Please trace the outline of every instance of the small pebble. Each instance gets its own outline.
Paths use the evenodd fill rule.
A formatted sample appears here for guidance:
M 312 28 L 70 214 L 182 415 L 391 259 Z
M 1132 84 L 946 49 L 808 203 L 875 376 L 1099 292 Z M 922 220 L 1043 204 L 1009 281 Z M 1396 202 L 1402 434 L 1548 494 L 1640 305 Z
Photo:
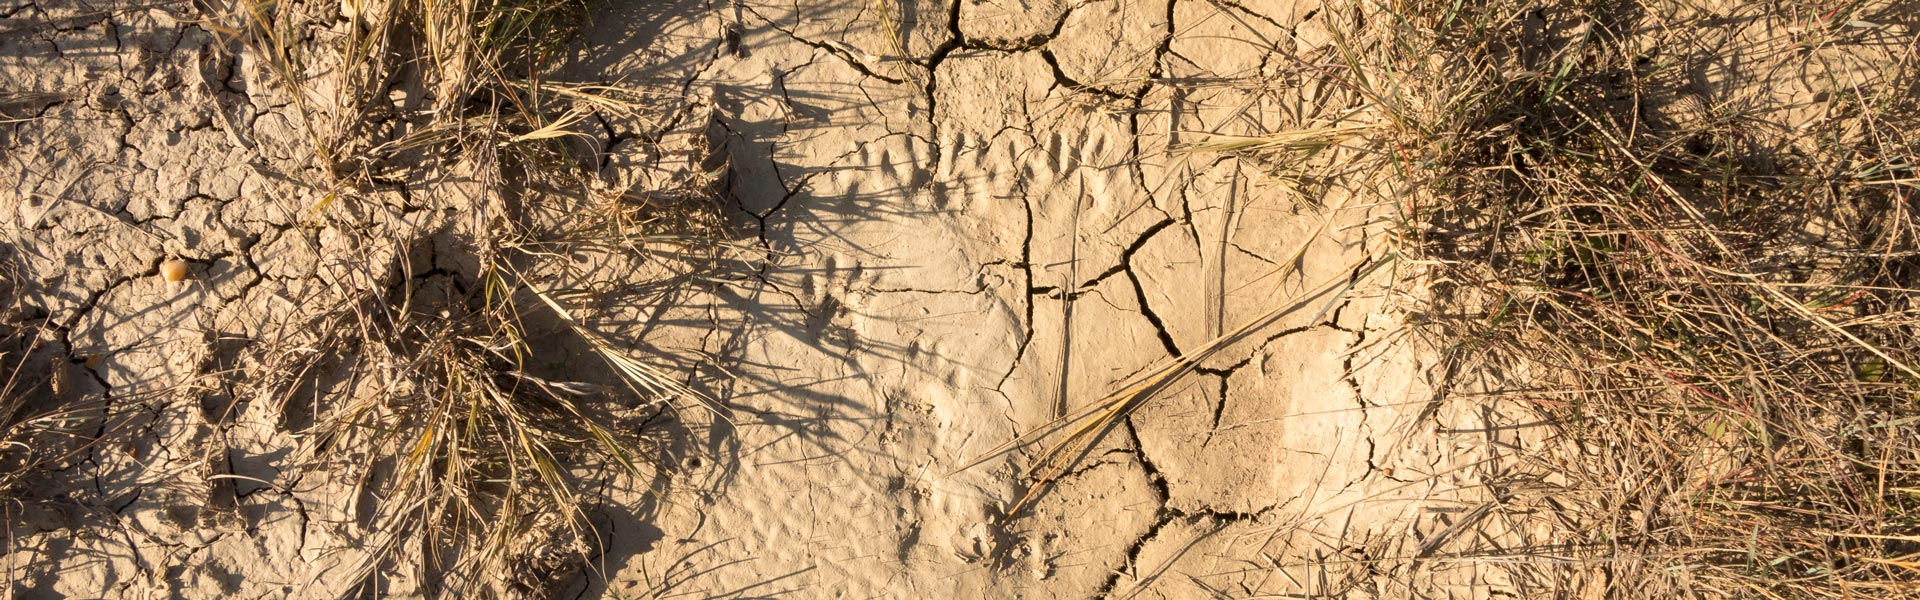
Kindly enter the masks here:
M 170 283 L 182 281 L 188 276 L 188 265 L 186 261 L 176 258 L 170 258 L 160 264 L 160 273 L 165 281 Z

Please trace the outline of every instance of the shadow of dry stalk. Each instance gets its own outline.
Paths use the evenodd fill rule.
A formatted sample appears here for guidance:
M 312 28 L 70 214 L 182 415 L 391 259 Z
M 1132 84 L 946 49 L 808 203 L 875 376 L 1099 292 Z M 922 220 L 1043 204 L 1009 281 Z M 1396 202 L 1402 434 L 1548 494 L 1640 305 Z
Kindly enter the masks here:
M 1560 424 L 1556 434 L 1502 469 L 1503 498 L 1527 492 L 1500 510 L 1556 540 L 1525 548 L 1486 548 L 1465 560 L 1485 560 L 1535 592 L 1562 597 L 1885 597 L 1920 592 L 1920 356 L 1920 220 L 1914 13 L 1876 3 L 1837 3 L 1818 9 L 1756 2 L 1723 15 L 1661 2 L 1456 3 L 1417 0 L 1348 15 L 1322 74 L 1361 97 L 1352 118 L 1373 126 L 1364 138 L 1379 173 L 1390 174 L 1404 220 L 1400 251 L 1427 269 L 1432 296 L 1424 326 L 1457 366 L 1450 402 L 1519 402 Z M 1775 76 L 1785 70 L 1813 87 L 1784 97 Z

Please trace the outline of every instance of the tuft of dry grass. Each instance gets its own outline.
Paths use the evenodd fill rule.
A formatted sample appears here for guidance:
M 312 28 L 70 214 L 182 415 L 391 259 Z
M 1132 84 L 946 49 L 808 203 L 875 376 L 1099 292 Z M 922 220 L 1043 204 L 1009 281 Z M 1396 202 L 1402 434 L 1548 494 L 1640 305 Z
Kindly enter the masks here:
M 1548 499 L 1511 516 L 1551 531 L 1538 546 L 1476 551 L 1542 595 L 1629 597 L 1883 597 L 1920 593 L 1920 297 L 1919 140 L 1920 120 L 1912 89 L 1916 56 L 1912 11 L 1872 2 L 1737 6 L 1730 17 L 1659 2 L 1465 3 L 1409 0 L 1339 13 L 1325 60 L 1305 67 L 1341 87 L 1351 103 L 1339 119 L 1262 140 L 1225 140 L 1209 149 L 1247 153 L 1292 169 L 1302 154 L 1339 142 L 1368 157 L 1362 172 L 1387 179 L 1403 220 L 1397 251 L 1424 270 L 1431 301 L 1418 328 L 1449 350 L 1451 402 L 1511 401 L 1529 406 L 1557 425 L 1553 437 L 1504 469 L 1501 495 Z M 1791 98 L 1772 93 L 1781 71 L 1819 88 Z M 1732 23 L 1766 24 L 1717 38 L 1704 32 L 1737 29 Z
M 73 402 L 87 384 L 82 366 L 90 358 L 71 354 L 59 324 L 21 292 L 31 284 L 18 272 L 14 248 L 0 246 L 0 515 L 13 516 L 30 509 L 44 498 L 32 491 L 34 478 L 65 467 L 88 451 L 104 434 L 126 421 L 111 419 L 100 402 Z
M 385 211 L 368 193 L 403 181 L 462 215 L 444 231 L 421 231 L 390 242 L 398 253 L 369 252 L 394 264 L 372 265 L 374 284 L 352 292 L 339 308 L 296 327 L 299 344 L 263 349 L 257 391 L 284 396 L 330 371 L 329 361 L 351 365 L 352 375 L 315 401 L 302 455 L 308 467 L 362 480 L 371 499 L 365 552 L 338 575 L 377 589 L 381 579 L 401 573 L 443 597 L 545 597 L 555 577 L 577 569 L 598 538 L 587 524 L 580 472 L 596 465 L 650 478 L 654 451 L 632 429 L 629 418 L 687 403 L 725 417 L 725 408 L 687 386 L 674 371 L 637 357 L 577 314 L 578 305 L 618 291 L 596 287 L 570 263 L 577 251 L 690 264 L 713 260 L 723 250 L 708 201 L 716 173 L 694 174 L 674 190 L 606 190 L 568 144 L 593 113 L 637 114 L 636 92 L 612 86 L 575 84 L 552 80 L 586 7 L 571 0 L 353 0 L 327 5 L 242 0 L 233 12 L 208 19 L 268 67 L 302 123 L 313 163 L 305 182 L 324 193 L 309 218 L 360 229 Z M 555 324 L 573 336 L 572 343 L 603 358 L 609 375 L 639 402 L 618 402 L 609 389 L 542 371 L 566 345 L 528 333 Z M 418 264 L 421 247 L 460 253 L 458 268 Z M 348 21 L 344 35 L 311 35 L 316 28 L 338 33 L 336 18 Z
M 34 364 L 48 359 L 42 334 L 46 324 L 44 315 L 33 314 L 21 301 L 18 292 L 18 274 L 13 267 L 10 250 L 0 255 L 0 502 L 13 502 L 18 496 L 16 487 L 52 458 L 46 444 L 37 443 L 38 433 L 55 427 L 66 416 L 57 410 L 50 413 L 42 397 L 66 385 L 64 365 L 57 361 L 49 364 Z M 7 506 L 0 509 L 10 513 L 15 507 Z

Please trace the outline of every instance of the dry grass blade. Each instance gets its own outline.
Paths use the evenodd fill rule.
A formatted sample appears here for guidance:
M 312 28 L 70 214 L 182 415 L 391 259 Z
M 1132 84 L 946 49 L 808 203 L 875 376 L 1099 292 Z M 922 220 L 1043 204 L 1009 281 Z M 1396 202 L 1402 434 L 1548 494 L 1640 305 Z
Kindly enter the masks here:
M 1310 321 L 1318 321 L 1356 282 L 1395 260 L 1392 256 L 1366 258 L 1351 265 L 1339 275 L 1313 285 L 1292 299 L 1278 304 L 1268 312 L 1182 356 L 1176 357 L 1132 377 L 1118 385 L 1116 391 L 999 446 L 954 471 L 963 471 L 1030 441 L 1035 437 L 1069 428 L 1064 436 L 1046 447 L 1028 470 L 1029 485 L 1020 498 L 1005 511 L 1007 519 L 1017 516 L 1048 490 L 1053 483 L 1108 431 L 1142 404 L 1221 350 L 1231 346 L 1286 316 L 1308 307 L 1316 300 L 1326 299 L 1320 310 Z
M 730 420 L 731 411 L 717 401 L 689 387 L 671 375 L 643 361 L 633 358 L 587 327 L 548 293 L 530 284 L 527 288 L 562 319 L 570 329 L 587 342 L 621 377 L 641 397 L 659 397 L 665 400 L 680 398 L 694 400 L 718 418 Z
M 1309 157 L 1319 152 L 1379 131 L 1384 126 L 1375 124 L 1337 123 L 1328 125 L 1298 128 L 1263 136 L 1211 136 L 1208 140 L 1189 145 L 1184 149 L 1191 152 L 1279 152 L 1296 153 Z

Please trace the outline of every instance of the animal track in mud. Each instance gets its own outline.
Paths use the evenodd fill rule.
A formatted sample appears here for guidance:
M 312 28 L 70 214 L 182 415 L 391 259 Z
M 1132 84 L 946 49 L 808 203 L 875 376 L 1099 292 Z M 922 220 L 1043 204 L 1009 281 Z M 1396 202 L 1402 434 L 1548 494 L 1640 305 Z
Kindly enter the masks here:
M 994 3 L 913 2 L 899 58 L 872 46 L 882 35 L 822 35 L 860 19 L 821 9 L 829 28 L 787 17 L 784 8 L 750 2 L 734 17 L 701 13 L 684 31 L 735 26 L 745 54 L 706 44 L 656 85 L 669 110 L 660 122 L 591 120 L 602 176 L 634 168 L 660 147 L 709 134 L 734 167 L 730 182 L 746 267 L 711 294 L 687 299 L 701 308 L 687 322 L 701 352 L 722 357 L 734 381 L 720 384 L 743 415 L 697 443 L 725 450 L 688 478 L 719 481 L 694 503 L 661 502 L 641 528 L 623 520 L 616 537 L 658 526 L 644 546 L 596 553 L 614 579 L 664 581 L 652 568 L 694 556 L 759 556 L 752 568 L 697 569 L 713 593 L 791 585 L 802 594 L 994 596 L 1015 586 L 1032 596 L 1071 598 L 1116 593 L 1153 570 L 1157 550 L 1221 528 L 1284 515 L 1310 494 L 1251 475 L 1222 486 L 1221 464 L 1271 456 L 1305 470 L 1345 459 L 1346 442 L 1372 466 L 1376 431 L 1326 428 L 1335 437 L 1366 434 L 1365 442 L 1285 439 L 1309 426 L 1272 426 L 1270 407 L 1320 393 L 1367 418 L 1355 361 L 1312 359 L 1314 371 L 1343 371 L 1332 391 L 1261 382 L 1288 379 L 1283 363 L 1312 352 L 1349 352 L 1369 338 L 1336 310 L 1329 325 L 1289 323 L 1198 369 L 1203 393 L 1156 401 L 1124 424 L 1067 474 L 1031 520 L 1000 525 L 992 507 L 1018 495 L 1032 447 L 968 472 L 947 473 L 981 452 L 1109 392 L 1121 379 L 1196 346 L 1280 285 L 1228 299 L 1231 288 L 1199 277 L 1252 280 L 1258 270 L 1277 270 L 1303 216 L 1266 206 L 1276 216 L 1244 226 L 1217 215 L 1245 210 L 1247 197 L 1287 199 L 1280 192 L 1165 184 L 1188 175 L 1158 163 L 1191 122 L 1172 118 L 1168 87 L 1207 56 L 1175 52 L 1193 2 L 1038 2 L 992 29 Z M 178 227 L 209 211 L 233 243 L 196 254 L 218 298 L 235 315 L 313 301 L 299 293 L 343 249 L 328 239 L 382 232 L 315 230 L 297 202 L 262 203 L 261 196 L 309 194 L 284 160 L 236 170 L 234 183 L 187 179 L 199 187 L 154 203 L 100 204 L 137 227 Z M 271 481 L 234 490 L 235 505 L 285 516 L 295 554 L 343 540 L 322 481 L 281 481 L 267 467 L 273 441 L 244 421 L 221 426 L 227 473 Z M 266 156 L 298 155 L 275 138 L 292 130 L 271 90 L 231 64 L 209 70 L 207 87 L 237 112 L 169 130 L 222 161 L 250 141 Z M 159 157 L 169 145 L 122 109 L 101 121 L 119 128 L 117 156 Z M 440 212 L 417 181 L 390 180 L 400 219 L 428 219 Z M 105 290 L 72 298 L 87 305 L 126 305 L 114 280 L 177 248 L 154 248 L 154 256 L 106 269 Z M 115 403 L 138 397 L 104 373 L 94 373 Z M 620 585 L 587 572 L 586 598 Z M 1249 431 L 1275 444 L 1308 447 L 1312 452 L 1260 447 Z M 1190 302 L 1199 295 L 1220 306 L 1202 317 Z M 130 93 L 118 102 L 137 110 L 146 97 Z M 69 100 L 40 111 L 83 110 Z

